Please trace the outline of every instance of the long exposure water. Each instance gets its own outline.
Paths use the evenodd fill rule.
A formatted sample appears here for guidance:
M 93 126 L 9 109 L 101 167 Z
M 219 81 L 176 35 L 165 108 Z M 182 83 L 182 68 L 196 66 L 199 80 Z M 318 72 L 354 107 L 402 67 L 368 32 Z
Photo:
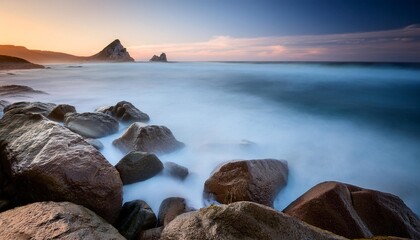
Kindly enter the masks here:
M 334 180 L 392 193 L 402 198 L 416 213 L 420 214 L 420 65 L 364 64 L 268 63 L 245 63 L 185 62 L 172 63 L 84 64 L 77 68 L 66 65 L 50 65 L 51 69 L 0 72 L 0 85 L 13 84 L 26 85 L 38 90 L 46 91 L 49 95 L 37 95 L 30 98 L 2 98 L 11 101 L 40 101 L 75 105 L 78 112 L 92 111 L 104 105 L 113 105 L 122 100 L 129 101 L 151 117 L 150 124 L 164 125 L 171 129 L 177 139 L 185 143 L 185 148 L 174 153 L 158 156 L 163 162 L 172 161 L 189 168 L 190 174 L 184 182 L 162 174 L 145 181 L 124 186 L 124 201 L 143 199 L 156 211 L 164 198 L 174 196 L 185 197 L 193 207 L 203 207 L 202 191 L 204 183 L 216 166 L 231 159 L 253 159 L 272 158 L 288 160 L 290 174 L 288 185 L 277 197 L 275 207 L 280 210 L 313 186 L 323 181 Z M 100 139 L 105 146 L 101 153 L 114 165 L 123 157 L 122 153 L 112 145 L 112 141 L 121 135 L 128 126 L 120 124 L 120 131 L 116 134 Z M 256 143 L 249 145 L 240 144 L 244 140 Z

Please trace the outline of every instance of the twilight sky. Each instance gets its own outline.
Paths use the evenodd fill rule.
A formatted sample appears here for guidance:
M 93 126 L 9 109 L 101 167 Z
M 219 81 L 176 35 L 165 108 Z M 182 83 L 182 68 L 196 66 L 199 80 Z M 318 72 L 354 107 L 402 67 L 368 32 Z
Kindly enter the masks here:
M 0 44 L 21 45 L 31 49 L 59 51 L 82 56 L 90 55 L 100 50 L 116 38 L 120 39 L 132 56 L 138 60 L 147 60 L 154 54 L 166 52 L 170 60 L 264 60 L 268 61 L 283 60 L 312 61 L 420 61 L 420 0 L 230 0 L 74 0 L 68 1 L 46 0 L 0 0 Z

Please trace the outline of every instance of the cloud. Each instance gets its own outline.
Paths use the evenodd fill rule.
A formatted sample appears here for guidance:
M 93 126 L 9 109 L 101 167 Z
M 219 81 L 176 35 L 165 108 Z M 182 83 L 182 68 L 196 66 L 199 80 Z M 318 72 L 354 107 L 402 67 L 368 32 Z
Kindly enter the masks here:
M 297 36 L 275 37 L 237 38 L 226 36 L 217 36 L 202 42 L 133 46 L 128 48 L 130 52 L 136 59 L 143 60 L 147 60 L 153 55 L 162 52 L 166 52 L 170 60 L 193 61 L 313 61 L 420 61 L 420 24 L 414 24 L 402 29 L 370 32 L 338 34 Z

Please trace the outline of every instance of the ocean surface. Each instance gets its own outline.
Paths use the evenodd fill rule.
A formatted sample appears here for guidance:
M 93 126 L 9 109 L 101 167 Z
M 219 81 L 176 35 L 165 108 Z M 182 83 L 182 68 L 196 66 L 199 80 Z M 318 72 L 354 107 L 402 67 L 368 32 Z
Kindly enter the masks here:
M 400 196 L 415 213 L 420 214 L 420 65 L 414 64 L 260 63 L 210 62 L 152 63 L 139 63 L 66 65 L 49 65 L 50 69 L 0 72 L 0 85 L 13 84 L 25 85 L 49 93 L 28 98 L 3 99 L 11 101 L 38 101 L 73 104 L 79 112 L 93 111 L 103 105 L 113 105 L 122 100 L 129 101 L 151 117 L 150 124 L 164 125 L 170 128 L 177 139 L 185 143 L 185 149 L 158 157 L 163 161 L 172 161 L 189 168 L 190 176 L 183 182 L 162 174 L 148 180 L 124 186 L 124 201 L 143 199 L 157 212 L 161 201 L 167 197 L 178 196 L 186 198 L 192 206 L 198 208 L 203 206 L 202 192 L 204 183 L 216 166 L 231 159 L 258 159 L 269 158 L 284 159 L 288 161 L 290 174 L 287 186 L 276 198 L 275 207 L 280 210 L 315 185 L 324 181 L 334 180 L 391 193 Z M 124 155 L 112 145 L 112 141 L 121 135 L 128 126 L 120 124 L 120 131 L 116 134 L 100 139 L 106 145 L 102 153 L 114 166 Z

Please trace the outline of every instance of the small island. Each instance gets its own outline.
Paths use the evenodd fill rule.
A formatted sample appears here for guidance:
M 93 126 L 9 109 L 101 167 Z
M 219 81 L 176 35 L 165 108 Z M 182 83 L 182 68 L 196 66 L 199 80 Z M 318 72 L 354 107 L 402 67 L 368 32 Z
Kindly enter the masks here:
M 167 62 L 167 57 L 165 53 L 161 53 L 161 55 L 159 56 L 155 55 L 148 61 L 153 62 Z

